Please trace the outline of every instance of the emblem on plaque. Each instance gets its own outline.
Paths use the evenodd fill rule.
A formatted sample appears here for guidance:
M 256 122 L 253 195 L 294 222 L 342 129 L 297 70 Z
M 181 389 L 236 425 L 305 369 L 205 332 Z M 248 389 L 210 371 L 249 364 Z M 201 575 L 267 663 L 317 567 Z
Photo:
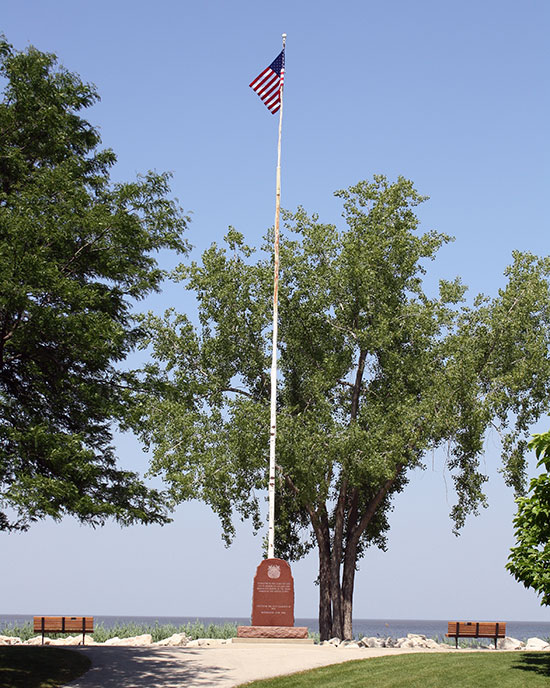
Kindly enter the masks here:
M 267 574 L 270 579 L 277 579 L 281 576 L 280 566 L 276 565 L 270 565 L 267 570 Z

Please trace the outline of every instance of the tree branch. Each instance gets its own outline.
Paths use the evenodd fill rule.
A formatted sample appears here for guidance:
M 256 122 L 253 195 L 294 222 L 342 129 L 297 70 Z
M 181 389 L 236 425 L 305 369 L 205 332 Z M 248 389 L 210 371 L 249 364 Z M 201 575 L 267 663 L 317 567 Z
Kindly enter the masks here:
M 339 384 L 349 387 L 353 389 L 354 389 L 355 385 L 345 380 L 338 380 Z
M 227 388 L 223 388 L 219 391 L 223 392 L 227 392 L 238 393 L 252 399 L 256 399 L 256 397 L 252 394 L 251 393 L 241 389 L 232 387 L 225 387 Z
M 355 420 L 358 411 L 360 394 L 365 363 L 367 353 L 366 350 L 361 350 L 359 357 L 355 382 L 353 386 L 353 392 L 350 413 L 350 417 L 352 421 Z
M 96 243 L 102 238 L 103 238 L 110 228 L 106 228 L 96 236 L 93 240 L 89 241 L 82 245 L 64 265 L 60 268 L 60 272 L 65 272 L 68 267 L 76 260 L 79 254 L 91 246 Z
M 380 504 L 397 478 L 404 467 L 404 464 L 398 464 L 395 473 L 395 475 L 387 480 L 378 491 L 375 496 L 370 502 L 357 527 L 351 531 L 348 541 L 354 548 L 357 544 L 362 534 L 370 522 L 377 510 Z

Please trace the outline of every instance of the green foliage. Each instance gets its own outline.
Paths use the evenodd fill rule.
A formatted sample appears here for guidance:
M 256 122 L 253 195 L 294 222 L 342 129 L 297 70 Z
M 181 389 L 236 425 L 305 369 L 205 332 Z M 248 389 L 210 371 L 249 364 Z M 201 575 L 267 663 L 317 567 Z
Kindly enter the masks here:
M 539 476 L 531 480 L 528 495 L 517 499 L 518 510 L 514 519 L 516 546 L 512 548 L 506 567 L 513 576 L 527 588 L 532 588 L 541 598 L 541 604 L 550 606 L 550 432 L 535 435 L 528 446 L 534 449 L 539 460 L 537 466 L 546 468 Z
M 494 649 L 494 644 L 492 640 L 472 638 L 458 638 L 458 649 Z M 433 638 L 436 642 L 442 645 L 446 645 L 450 648 L 456 648 L 456 642 L 454 638 L 444 635 L 440 637 L 436 634 Z
M 0 628 L 0 635 L 3 635 L 11 637 L 16 637 L 20 638 L 23 642 L 31 638 L 36 636 L 32 622 L 27 622 L 20 626 L 16 624 L 6 624 Z
M 101 623 L 95 623 L 92 637 L 95 642 L 102 643 L 113 637 L 128 638 L 145 634 L 151 634 L 153 643 L 159 641 L 178 633 L 184 633 L 190 639 L 205 638 L 212 638 L 225 639 L 237 636 L 237 623 L 212 624 L 206 625 L 198 620 L 194 622 L 190 622 L 177 626 L 173 624 L 159 624 L 157 620 L 154 624 L 134 623 L 120 623 L 107 627 Z M 0 628 L 0 634 L 12 637 L 19 637 L 23 642 L 38 635 L 34 632 L 32 622 L 28 622 L 20 626 L 13 624 Z M 67 634 L 47 634 L 51 639 L 67 637 Z
M 117 469 L 111 441 L 113 422 L 120 420 L 131 401 L 132 377 L 120 371 L 120 365 L 142 336 L 131 314 L 132 302 L 159 288 L 163 275 L 153 255 L 162 248 L 186 251 L 181 235 L 187 223 L 179 207 L 169 197 L 168 175 L 151 172 L 131 183 L 111 183 L 109 174 L 117 159 L 112 150 L 101 150 L 99 133 L 79 113 L 100 99 L 94 86 L 82 82 L 78 76 L 57 65 L 55 56 L 32 48 L 18 53 L 0 36 L 0 75 L 5 85 L 0 110 L 0 509 L 0 529 L 25 529 L 32 521 L 47 516 L 59 518 L 68 513 L 93 526 L 112 516 L 121 523 L 166 521 L 160 493 L 147 489 L 134 473 Z
M 430 299 L 422 290 L 423 265 L 449 237 L 431 232 L 417 238 L 413 233 L 418 223 L 412 208 L 423 200 L 406 179 L 391 185 L 381 176 L 336 194 L 343 199 L 348 230 L 341 232 L 308 216 L 303 209 L 285 216 L 290 238 L 281 240 L 279 401 L 278 406 L 278 463 L 284 497 L 279 508 L 300 516 L 300 506 L 336 498 L 343 474 L 367 502 L 385 481 L 421 465 L 425 451 L 451 441 L 449 468 L 453 473 L 459 501 L 452 514 L 458 528 L 485 500 L 479 462 L 487 429 L 496 423 L 504 438 L 505 479 L 520 490 L 524 476 L 525 432 L 548 405 L 546 386 L 550 378 L 548 343 L 550 260 L 517 253 L 506 273 L 509 282 L 494 299 L 478 296 L 472 308 L 463 303 L 465 288 L 458 279 L 441 282 L 439 296 Z M 226 249 L 214 245 L 204 253 L 202 263 L 179 268 L 177 274 L 198 297 L 200 328 L 194 328 L 187 316 L 170 311 L 162 318 L 150 315 L 146 321 L 156 362 L 146 367 L 149 385 L 156 385 L 157 393 L 143 398 L 140 434 L 154 449 L 153 472 L 164 475 L 170 485 L 174 502 L 194 497 L 205 499 L 222 518 L 225 538 L 232 536 L 231 509 L 261 522 L 256 491 L 265 488 L 266 453 L 268 429 L 271 260 L 257 259 L 240 234 L 230 229 Z M 279 553 L 285 553 L 284 533 L 279 530 Z M 358 389 L 354 389 L 360 362 L 364 366 Z M 284 527 L 302 527 L 300 518 Z M 397 492 L 405 483 L 397 481 L 391 488 Z M 355 409 L 353 391 L 360 395 Z
M 336 194 L 343 200 L 345 228 L 324 224 L 301 208 L 284 216 L 286 229 L 280 245 L 281 266 L 279 300 L 279 376 L 277 406 L 277 446 L 276 555 L 297 560 L 317 543 L 321 554 L 320 593 L 326 604 L 336 605 L 341 594 L 348 597 L 320 622 L 322 637 L 327 637 L 326 622 L 347 613 L 350 623 L 343 637 L 351 635 L 351 591 L 357 562 L 370 544 L 384 548 L 392 497 L 405 488 L 410 471 L 424 467 L 423 456 L 437 447 L 448 447 L 448 465 L 458 497 L 451 514 L 456 530 L 487 501 L 482 488 L 486 479 L 480 466 L 487 431 L 496 426 L 503 440 L 503 472 L 508 483 L 520 491 L 524 480 L 526 439 L 529 427 L 549 406 L 550 260 L 515 252 L 502 289 L 492 298 L 480 295 L 468 306 L 460 279 L 442 281 L 437 296 L 425 294 L 422 281 L 427 263 L 451 237 L 432 231 L 419 235 L 415 208 L 425 200 L 405 178 L 392 183 L 381 175 Z M 256 529 L 263 527 L 261 498 L 267 485 L 269 417 L 272 277 L 271 234 L 264 247 L 268 257 L 257 255 L 231 227 L 222 246 L 212 245 L 197 263 L 180 267 L 175 274 L 197 297 L 199 324 L 195 327 L 187 316 L 170 311 L 163 318 L 151 315 L 143 321 L 149 333 L 154 359 L 143 372 L 147 390 L 132 422 L 146 444 L 153 449 L 152 472 L 166 479 L 173 503 L 194 498 L 205 500 L 220 517 L 226 542 L 234 535 L 233 517 L 251 518 Z M 342 636 L 338 624 L 331 634 Z
M 247 683 L 247 688 L 361 688 L 370 685 L 380 688 L 440 688 L 447 685 L 456 688 L 535 688 L 547 686 L 550 675 L 550 658 L 547 653 L 477 652 L 459 653 L 402 655 L 391 657 L 382 657 L 346 662 L 281 677 Z
M 157 620 L 154 624 L 127 623 L 106 627 L 101 624 L 96 624 L 92 638 L 97 642 L 104 642 L 112 637 L 127 638 L 145 634 L 151 634 L 153 642 L 157 642 L 178 633 L 184 633 L 190 639 L 205 638 L 213 638 L 224 639 L 235 637 L 237 632 L 237 623 L 211 624 L 206 625 L 198 620 L 177 626 L 173 624 L 159 624 Z
M 183 632 L 189 637 L 193 639 L 202 638 L 225 639 L 236 637 L 237 633 L 237 623 L 231 623 L 227 622 L 222 624 L 215 624 L 211 623 L 206 625 L 197 620 L 195 622 L 186 624 L 180 628 L 183 629 L 175 632 Z
M 70 650 L 57 648 L 27 647 L 0 647 L 0 688 L 58 688 L 76 679 L 90 669 L 91 663 L 90 659 L 81 653 Z

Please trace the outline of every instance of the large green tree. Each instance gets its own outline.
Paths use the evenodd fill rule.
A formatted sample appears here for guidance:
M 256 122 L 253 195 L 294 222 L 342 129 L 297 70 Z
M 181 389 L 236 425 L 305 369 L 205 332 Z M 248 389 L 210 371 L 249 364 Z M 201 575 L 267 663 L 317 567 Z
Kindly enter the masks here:
M 541 474 L 531 480 L 528 495 L 517 498 L 518 510 L 514 519 L 516 546 L 512 548 L 506 567 L 514 577 L 528 588 L 532 588 L 541 598 L 541 604 L 550 605 L 550 432 L 535 435 L 528 447 L 535 449 L 538 460 L 537 466 L 546 469 Z
M 319 555 L 320 637 L 351 637 L 354 581 L 358 562 L 370 545 L 384 547 L 392 498 L 406 487 L 410 471 L 422 468 L 426 452 L 444 444 L 448 449 L 447 466 L 455 481 L 457 500 L 451 514 L 456 529 L 485 502 L 480 462 L 487 428 L 497 426 L 503 435 L 503 470 L 507 481 L 520 490 L 523 481 L 525 436 L 529 426 L 548 405 L 550 300 L 548 284 L 550 261 L 518 253 L 506 274 L 507 282 L 494 298 L 478 296 L 470 307 L 464 300 L 465 288 L 458 279 L 440 282 L 438 294 L 427 296 L 422 285 L 426 264 L 450 238 L 432 231 L 419 235 L 415 207 L 424 200 L 405 178 L 391 184 L 384 176 L 337 193 L 344 203 L 345 229 L 325 224 L 301 209 L 286 216 L 286 233 L 281 242 L 277 463 L 276 554 L 294 560 L 316 545 Z M 227 542 L 233 535 L 232 515 L 252 518 L 256 528 L 262 527 L 262 500 L 267 486 L 272 269 L 271 240 L 266 241 L 264 257 L 256 257 L 238 232 L 231 228 L 222 247 L 214 245 L 202 254 L 202 261 L 179 269 L 178 276 L 197 297 L 198 324 L 176 312 L 148 319 L 154 360 L 144 372 L 149 389 L 134 420 L 146 444 L 153 447 L 152 471 L 166 479 L 174 502 L 194 498 L 205 500 L 220 517 Z
M 119 366 L 140 338 L 140 329 L 132 317 L 132 303 L 159 287 L 163 274 L 153 257 L 159 249 L 187 250 L 182 235 L 187 219 L 169 197 L 168 176 L 150 173 L 132 183 L 112 184 L 109 174 L 117 158 L 111 150 L 101 150 L 99 132 L 79 114 L 98 100 L 96 89 L 57 64 L 56 56 L 32 48 L 18 53 L 0 36 L 0 76 L 4 94 L 0 106 L 0 530 L 23 529 L 38 518 L 71 514 L 95 526 L 111 515 L 120 522 L 164 522 L 167 517 L 158 491 L 149 490 L 134 472 L 117 469 L 112 442 L 112 426 L 131 402 L 130 379 Z

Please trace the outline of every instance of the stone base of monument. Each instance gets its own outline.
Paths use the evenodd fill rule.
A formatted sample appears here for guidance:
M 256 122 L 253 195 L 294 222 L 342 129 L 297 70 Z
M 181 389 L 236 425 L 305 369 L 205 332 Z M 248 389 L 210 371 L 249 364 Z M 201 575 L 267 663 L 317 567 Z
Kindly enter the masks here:
M 246 644 L 250 645 L 257 644 L 275 644 L 298 645 L 314 645 L 314 638 L 261 638 L 233 637 L 230 642 L 234 644 Z
M 237 638 L 258 639 L 308 639 L 308 627 L 282 626 L 237 626 Z

